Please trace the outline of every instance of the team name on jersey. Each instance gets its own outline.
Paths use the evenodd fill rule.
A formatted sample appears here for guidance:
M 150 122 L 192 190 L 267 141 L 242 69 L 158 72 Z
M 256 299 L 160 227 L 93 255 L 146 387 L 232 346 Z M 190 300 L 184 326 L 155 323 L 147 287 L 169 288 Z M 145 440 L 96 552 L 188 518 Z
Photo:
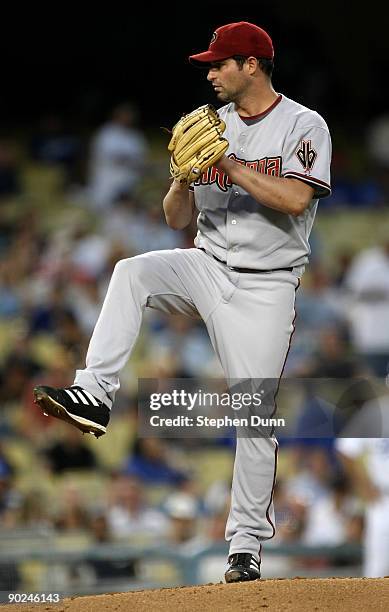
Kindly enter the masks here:
M 232 160 L 242 165 L 261 173 L 279 177 L 281 175 L 282 167 L 282 160 L 281 156 L 273 157 L 266 157 L 256 160 L 248 161 L 237 157 L 235 154 L 232 153 L 227 156 Z M 216 184 L 221 191 L 226 192 L 232 187 L 232 182 L 227 174 L 223 171 L 212 166 L 206 170 L 194 184 L 195 186 Z

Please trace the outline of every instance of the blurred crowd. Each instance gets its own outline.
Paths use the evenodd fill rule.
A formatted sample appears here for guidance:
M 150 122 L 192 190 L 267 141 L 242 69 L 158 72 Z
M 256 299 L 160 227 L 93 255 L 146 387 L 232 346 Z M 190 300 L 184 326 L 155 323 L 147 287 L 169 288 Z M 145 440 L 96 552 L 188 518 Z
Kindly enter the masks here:
M 53 535 L 83 533 L 88 543 L 162 543 L 190 554 L 209 544 L 223 542 L 230 487 L 230 476 L 235 440 L 207 441 L 205 454 L 210 458 L 204 476 L 204 441 L 136 439 L 137 378 L 219 377 L 223 375 L 200 320 L 148 311 L 134 355 L 122 376 L 122 387 L 113 411 L 112 436 L 102 442 L 84 438 L 78 431 L 41 415 L 31 399 L 35 383 L 66 387 L 73 382 L 74 370 L 83 365 L 88 342 L 101 307 L 113 267 L 119 259 L 156 249 L 192 247 L 194 227 L 176 233 L 165 225 L 160 204 L 169 184 L 167 155 L 157 153 L 151 141 L 137 126 L 136 109 L 127 103 L 114 108 L 109 119 L 91 135 L 76 134 L 58 115 L 45 116 L 22 150 L 16 140 L 0 139 L 0 535 L 25 528 Z M 317 234 L 312 235 L 312 262 L 296 297 L 297 325 L 285 371 L 285 377 L 356 379 L 361 376 L 387 377 L 389 373 L 389 239 L 355 252 L 339 251 L 331 267 L 325 265 L 322 242 Z M 286 464 L 281 463 L 275 497 L 278 531 L 275 542 L 298 542 L 315 545 L 360 542 L 363 529 L 363 503 L 355 496 L 330 444 L 298 441 L 285 443 Z M 380 118 L 381 126 L 372 125 L 368 135 L 370 170 L 365 174 L 356 172 L 351 159 L 341 152 L 334 154 L 334 195 L 320 205 L 330 213 L 341 205 L 380 209 L 389 199 L 389 160 L 388 139 L 380 139 L 383 124 L 388 131 L 389 119 Z M 136 558 L 123 562 L 91 562 L 88 571 L 97 579 L 112 576 L 135 577 L 140 571 Z M 18 569 L 0 561 L 0 591 L 19 583 Z M 68 474 L 89 473 L 82 486 Z M 90 491 L 91 474 L 99 476 L 98 491 Z M 225 458 L 225 475 L 218 473 L 218 456 Z

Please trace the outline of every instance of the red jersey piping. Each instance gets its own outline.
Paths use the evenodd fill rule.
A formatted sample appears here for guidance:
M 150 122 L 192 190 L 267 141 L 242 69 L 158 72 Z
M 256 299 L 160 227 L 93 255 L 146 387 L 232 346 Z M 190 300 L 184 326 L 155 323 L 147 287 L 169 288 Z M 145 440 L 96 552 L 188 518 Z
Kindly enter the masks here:
M 239 115 L 240 119 L 244 121 L 246 120 L 250 120 L 259 119 L 264 116 L 270 112 L 281 102 L 282 98 L 282 94 L 279 94 L 275 101 L 264 111 L 256 115 L 252 116 L 243 116 Z

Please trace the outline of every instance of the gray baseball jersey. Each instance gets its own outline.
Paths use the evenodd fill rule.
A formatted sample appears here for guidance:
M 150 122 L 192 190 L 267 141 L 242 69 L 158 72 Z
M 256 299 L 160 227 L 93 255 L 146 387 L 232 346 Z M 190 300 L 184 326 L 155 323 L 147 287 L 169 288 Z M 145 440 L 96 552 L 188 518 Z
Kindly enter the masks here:
M 277 99 L 266 112 L 252 118 L 240 118 L 232 102 L 217 111 L 226 124 L 225 136 L 230 144 L 226 155 L 240 163 L 263 173 L 275 176 L 297 178 L 315 187 L 314 198 L 303 214 L 297 217 L 280 212 L 260 204 L 240 186 L 233 185 L 226 174 L 213 167 L 207 170 L 194 185 L 195 201 L 198 211 L 198 231 L 195 241 L 196 246 L 203 248 L 230 266 L 243 268 L 266 269 L 300 266 L 307 262 L 310 249 L 308 241 L 315 215 L 319 198 L 330 194 L 330 174 L 331 142 L 328 128 L 321 115 L 280 94 Z

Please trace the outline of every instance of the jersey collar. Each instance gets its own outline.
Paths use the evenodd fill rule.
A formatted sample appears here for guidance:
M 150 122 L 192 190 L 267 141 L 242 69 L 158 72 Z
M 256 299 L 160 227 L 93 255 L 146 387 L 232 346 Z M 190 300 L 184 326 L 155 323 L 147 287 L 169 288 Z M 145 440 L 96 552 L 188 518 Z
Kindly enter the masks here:
M 281 102 L 282 98 L 282 94 L 278 94 L 278 96 L 272 104 L 264 111 L 263 112 L 253 116 L 248 117 L 244 116 L 244 117 L 238 114 L 239 118 L 245 123 L 249 125 L 253 122 L 255 122 L 263 118 L 267 115 Z

